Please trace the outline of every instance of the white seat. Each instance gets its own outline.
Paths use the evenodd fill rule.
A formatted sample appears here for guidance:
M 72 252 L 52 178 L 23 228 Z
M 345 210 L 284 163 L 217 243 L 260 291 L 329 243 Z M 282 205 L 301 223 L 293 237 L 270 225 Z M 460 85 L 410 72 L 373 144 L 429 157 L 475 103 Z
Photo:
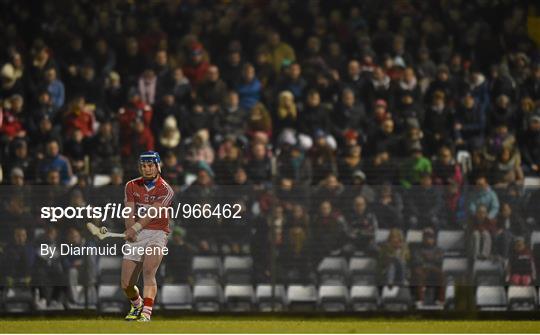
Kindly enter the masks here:
M 510 310 L 516 310 L 514 311 L 523 310 L 534 310 L 538 300 L 534 286 L 510 286 L 508 289 L 508 306 Z
M 477 307 L 481 310 L 493 310 L 491 311 L 500 310 L 506 310 L 507 300 L 506 294 L 505 290 L 503 286 L 478 286 L 476 292 L 476 303 Z

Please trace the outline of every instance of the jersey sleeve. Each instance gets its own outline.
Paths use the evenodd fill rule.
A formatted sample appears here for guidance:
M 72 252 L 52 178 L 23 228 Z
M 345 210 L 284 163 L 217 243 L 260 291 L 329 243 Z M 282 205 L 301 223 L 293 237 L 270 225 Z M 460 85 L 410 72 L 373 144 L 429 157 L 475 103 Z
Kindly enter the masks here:
M 168 185 L 164 184 L 160 191 L 160 196 L 159 194 L 157 201 L 161 204 L 159 205 L 164 206 L 166 207 L 171 205 L 174 194 L 174 192 L 172 188 Z

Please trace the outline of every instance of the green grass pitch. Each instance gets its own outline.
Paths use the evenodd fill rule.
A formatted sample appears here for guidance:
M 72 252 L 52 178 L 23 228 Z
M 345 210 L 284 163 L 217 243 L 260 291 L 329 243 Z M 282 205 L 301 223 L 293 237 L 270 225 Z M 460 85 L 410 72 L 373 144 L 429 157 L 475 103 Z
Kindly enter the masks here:
M 366 319 L 350 317 L 292 317 L 238 316 L 187 316 L 174 318 L 163 318 L 157 317 L 150 323 L 125 322 L 119 318 L 53 318 L 49 319 L 41 318 L 8 318 L 0 321 L 0 333 L 7 333 L 389 333 L 534 333 L 540 332 L 540 321 L 496 321 L 492 320 L 478 321 L 469 320 L 461 321 L 416 320 L 386 318 L 374 319 Z

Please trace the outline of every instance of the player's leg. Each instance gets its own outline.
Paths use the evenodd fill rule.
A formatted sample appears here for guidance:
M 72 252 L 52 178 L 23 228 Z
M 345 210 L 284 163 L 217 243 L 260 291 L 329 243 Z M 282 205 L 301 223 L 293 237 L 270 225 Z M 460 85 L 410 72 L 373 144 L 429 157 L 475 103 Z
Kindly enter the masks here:
M 157 287 L 156 274 L 159 267 L 161 263 L 163 257 L 162 253 L 157 253 L 153 254 L 145 255 L 142 268 L 143 277 L 144 285 L 144 299 L 143 301 L 144 305 L 142 310 L 141 315 L 140 321 L 149 321 L 152 314 L 152 310 L 155 298 L 157 294 Z
M 126 315 L 125 320 L 136 320 L 139 316 L 143 306 L 143 302 L 139 293 L 139 290 L 136 285 L 137 282 L 142 269 L 142 262 L 140 262 L 128 259 L 123 259 L 122 265 L 121 278 L 121 286 L 131 303 L 131 307 L 130 312 Z

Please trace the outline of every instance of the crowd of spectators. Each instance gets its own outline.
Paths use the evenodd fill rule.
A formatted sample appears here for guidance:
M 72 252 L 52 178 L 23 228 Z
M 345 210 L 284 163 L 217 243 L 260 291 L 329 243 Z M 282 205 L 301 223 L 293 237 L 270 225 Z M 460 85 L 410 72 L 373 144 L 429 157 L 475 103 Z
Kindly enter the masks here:
M 62 200 L 64 204 L 85 205 L 95 199 L 97 176 L 106 176 L 120 191 L 110 198 L 121 202 L 122 184 L 137 176 L 137 156 L 142 151 L 157 150 L 163 158 L 163 177 L 176 188 L 178 200 L 202 203 L 242 203 L 241 221 L 177 222 L 170 245 L 174 251 L 166 261 L 170 280 L 187 280 L 190 254 L 251 254 L 259 281 L 271 278 L 271 255 L 276 255 L 284 281 L 307 281 L 323 256 L 366 254 L 378 258 L 382 284 L 418 283 L 417 299 L 423 299 L 423 282 L 443 283 L 442 254 L 435 241 L 439 229 L 468 231 L 471 258 L 498 259 L 506 264 L 510 284 L 531 285 L 534 281 L 533 246 L 529 244 L 531 232 L 540 228 L 540 212 L 535 204 L 540 192 L 524 192 L 524 177 L 540 177 L 540 52 L 527 32 L 528 3 L 504 1 L 263 1 L 65 1 L 24 2 L 7 0 L 0 3 L 0 103 L 0 178 L 2 182 L 1 234 L 4 284 L 22 283 L 39 286 L 43 282 L 75 282 L 95 276 L 95 262 L 73 258 L 47 260 L 36 256 L 35 243 L 66 241 L 77 244 L 87 243 L 80 225 L 51 225 L 39 219 L 38 204 Z M 403 233 L 410 228 L 424 231 L 421 246 L 410 250 Z M 377 229 L 390 229 L 388 241 L 378 245 L 374 239 Z M 34 194 L 24 191 L 38 185 L 49 186 Z M 54 300 L 58 292 L 50 290 L 42 295 Z M 73 268 L 86 271 L 78 280 Z

